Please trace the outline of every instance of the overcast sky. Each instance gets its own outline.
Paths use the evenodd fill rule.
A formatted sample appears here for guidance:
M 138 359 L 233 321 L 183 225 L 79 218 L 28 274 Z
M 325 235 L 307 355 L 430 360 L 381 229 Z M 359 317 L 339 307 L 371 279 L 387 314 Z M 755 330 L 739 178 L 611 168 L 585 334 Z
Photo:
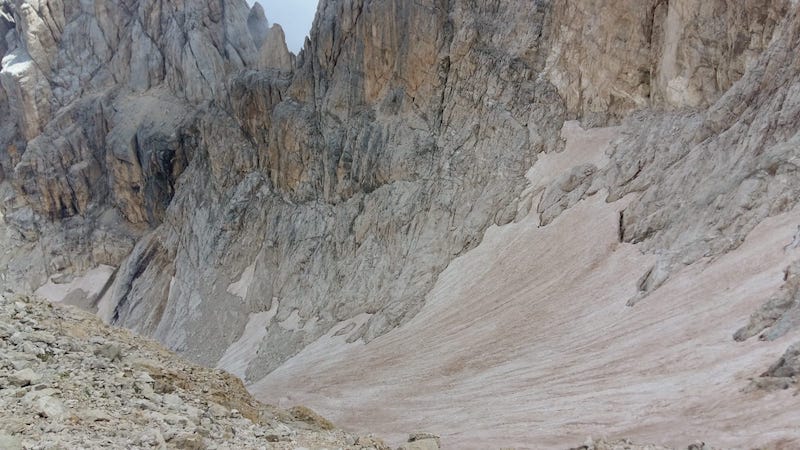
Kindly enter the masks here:
M 302 47 L 305 38 L 308 34 L 312 24 L 318 3 L 318 0 L 247 0 L 250 5 L 256 2 L 260 3 L 264 9 L 267 18 L 270 23 L 277 23 L 281 25 L 285 33 L 288 47 L 290 51 L 297 53 Z

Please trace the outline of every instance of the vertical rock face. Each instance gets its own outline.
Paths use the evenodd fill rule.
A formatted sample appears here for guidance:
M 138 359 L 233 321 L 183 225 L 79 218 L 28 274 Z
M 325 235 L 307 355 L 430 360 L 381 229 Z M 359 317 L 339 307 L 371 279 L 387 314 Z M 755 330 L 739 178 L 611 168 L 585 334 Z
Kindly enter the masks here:
M 652 27 L 652 44 L 657 47 L 655 69 L 652 73 L 652 96 L 656 101 L 679 107 L 684 106 L 708 106 L 727 90 L 743 75 L 748 64 L 754 63 L 771 41 L 776 26 L 782 20 L 790 6 L 789 2 L 766 0 L 742 2 L 680 0 L 667 2 L 657 2 L 653 7 L 653 22 L 662 24 Z
M 365 318 L 347 337 L 368 341 L 413 317 L 438 274 L 456 256 L 476 245 L 489 225 L 509 223 L 533 207 L 518 207 L 526 184 L 524 175 L 541 153 L 560 150 L 559 132 L 565 118 L 580 118 L 587 124 L 617 122 L 644 108 L 627 121 L 608 170 L 587 167 L 568 181 L 570 196 L 549 190 L 544 224 L 589 192 L 608 187 L 613 198 L 640 191 L 643 197 L 623 213 L 621 232 L 625 241 L 648 241 L 652 250 L 695 248 L 719 216 L 704 212 L 711 199 L 738 236 L 762 218 L 793 205 L 797 196 L 775 194 L 774 180 L 757 174 L 779 174 L 798 186 L 788 141 L 796 127 L 793 97 L 796 65 L 791 56 L 795 12 L 788 1 L 574 1 L 322 0 L 307 44 L 296 59 L 286 48 L 281 27 L 269 24 L 260 5 L 249 10 L 243 0 L 166 2 L 154 0 L 94 2 L 0 1 L 0 30 L 7 29 L 2 70 L 0 144 L 3 173 L 3 211 L 19 255 L 2 262 L 15 274 L 32 263 L 40 281 L 55 274 L 74 274 L 101 263 L 119 266 L 113 285 L 98 307 L 105 319 L 153 336 L 196 360 L 212 364 L 241 336 L 252 314 L 270 317 L 245 376 L 258 379 L 344 319 Z M 703 175 L 725 176 L 730 168 L 742 176 L 725 178 L 731 189 L 755 202 L 740 224 L 734 217 L 738 197 L 713 194 Z M 717 234 L 708 240 L 708 254 L 730 248 Z M 734 145 L 737 159 L 719 156 Z M 775 199 L 775 205 L 763 207 L 763 198 Z
M 260 3 L 255 2 L 248 15 L 247 22 L 248 29 L 253 39 L 255 45 L 259 47 L 263 44 L 269 29 L 269 24 L 264 10 Z
M 259 68 L 266 69 L 273 68 L 285 70 L 291 70 L 294 64 L 294 55 L 289 52 L 285 40 L 285 35 L 283 30 L 279 24 L 275 24 L 265 32 L 259 52 Z
M 228 100 L 226 78 L 259 61 L 256 37 L 251 36 L 246 25 L 248 10 L 243 2 L 214 2 L 196 1 L 174 4 L 157 1 L 92 3 L 54 0 L 41 2 L 3 1 L 0 5 L 0 31 L 3 35 L 0 106 L 4 116 L 0 138 L 2 171 L 8 183 L 4 188 L 4 215 L 12 230 L 12 239 L 25 242 L 26 252 L 5 262 L 12 272 L 19 265 L 25 266 L 31 251 L 43 253 L 45 264 L 27 287 L 35 288 L 41 277 L 62 272 L 77 273 L 97 264 L 118 264 L 131 250 L 136 239 L 162 221 L 179 176 L 193 155 L 192 138 L 185 133 L 204 103 Z
M 236 124 L 221 116 L 202 125 L 199 145 L 207 156 L 195 158 L 183 177 L 193 180 L 175 195 L 166 220 L 181 227 L 161 227 L 139 246 L 117 277 L 109 318 L 155 335 L 203 360 L 215 361 L 227 345 L 236 340 L 250 314 L 275 309 L 275 315 L 247 375 L 258 378 L 339 322 L 362 314 L 371 317 L 349 337 L 369 340 L 413 316 L 436 276 L 454 256 L 476 244 L 487 225 L 512 221 L 516 213 L 516 198 L 524 186 L 524 174 L 539 152 L 557 148 L 564 107 L 550 83 L 536 78 L 543 58 L 509 51 L 490 36 L 454 35 L 451 14 L 444 2 L 322 2 L 311 38 L 291 79 L 277 70 L 242 73 L 232 81 L 231 102 Z M 466 7 L 457 14 L 472 28 L 489 13 L 497 30 L 513 10 Z M 533 28 L 525 30 L 526 48 L 540 46 L 543 7 L 528 11 Z M 192 323 L 214 320 L 220 327 L 195 327 Z M 220 343 L 216 346 L 197 346 L 194 340 Z M 158 285 L 159 296 L 144 295 Z
M 608 177 L 612 199 L 636 192 L 641 194 L 638 201 L 625 210 L 621 222 L 621 239 L 628 242 L 642 242 L 646 249 L 660 252 L 664 265 L 688 264 L 702 257 L 715 256 L 739 246 L 747 233 L 764 218 L 791 210 L 797 204 L 800 191 L 800 167 L 796 150 L 800 119 L 800 99 L 798 91 L 800 60 L 793 49 L 800 41 L 800 19 L 795 8 L 776 30 L 769 46 L 737 82 L 706 110 L 662 115 L 647 113 L 632 116 L 628 123 L 629 134 L 617 143 Z
M 591 124 L 619 120 L 632 110 L 651 106 L 669 109 L 683 107 L 706 107 L 715 101 L 741 77 L 747 65 L 755 61 L 771 40 L 775 28 L 785 15 L 791 2 L 768 0 L 737 2 L 722 0 L 671 0 L 624 1 L 608 0 L 575 1 L 563 0 L 555 3 L 551 19 L 552 43 L 547 62 L 548 74 L 567 104 L 571 115 Z

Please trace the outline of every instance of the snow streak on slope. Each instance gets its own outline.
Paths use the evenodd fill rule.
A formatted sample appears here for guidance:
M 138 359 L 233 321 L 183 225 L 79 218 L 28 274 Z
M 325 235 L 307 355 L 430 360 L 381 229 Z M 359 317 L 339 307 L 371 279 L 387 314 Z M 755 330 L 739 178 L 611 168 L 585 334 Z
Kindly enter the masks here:
M 773 342 L 733 342 L 732 333 L 745 323 L 750 313 L 781 285 L 782 270 L 792 257 L 780 251 L 800 216 L 800 211 L 770 218 L 756 228 L 741 247 L 715 260 L 702 260 L 686 268 L 632 309 L 624 304 L 636 291 L 636 283 L 655 258 L 640 253 L 634 245 L 618 243 L 618 213 L 634 196 L 607 205 L 601 191 L 567 211 L 544 228 L 533 213 L 519 223 L 489 229 L 479 247 L 457 259 L 441 274 L 422 311 L 409 323 L 367 344 L 345 344 L 346 336 L 335 336 L 337 328 L 250 388 L 260 399 L 306 404 L 331 417 L 340 426 L 372 431 L 399 440 L 401 430 L 423 429 L 442 434 L 446 448 L 562 448 L 582 442 L 586 436 L 628 437 L 637 441 L 684 446 L 698 439 L 722 448 L 775 444 L 799 447 L 795 427 L 800 418 L 799 399 L 784 391 L 771 394 L 741 392 L 749 381 L 782 354 L 788 344 L 797 340 L 797 332 Z M 605 143 L 613 137 L 613 129 L 582 132 L 571 124 L 564 131 L 571 138 L 564 153 L 544 156 L 539 162 L 549 170 L 565 170 L 586 162 L 602 163 Z M 534 167 L 529 174 L 534 181 L 543 167 Z

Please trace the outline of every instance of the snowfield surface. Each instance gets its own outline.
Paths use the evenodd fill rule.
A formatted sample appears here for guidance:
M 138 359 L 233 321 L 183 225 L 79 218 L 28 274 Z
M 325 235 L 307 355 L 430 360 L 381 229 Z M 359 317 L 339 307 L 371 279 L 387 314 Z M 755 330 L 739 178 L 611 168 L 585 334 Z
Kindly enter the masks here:
M 637 291 L 637 281 L 654 263 L 653 255 L 643 255 L 634 245 L 618 243 L 618 213 L 634 196 L 607 205 L 603 191 L 569 209 L 548 226 L 539 228 L 535 212 L 518 223 L 489 229 L 480 245 L 454 261 L 440 276 L 422 311 L 405 325 L 365 345 L 361 342 L 346 344 L 347 334 L 336 328 L 250 388 L 260 399 L 286 405 L 305 404 L 333 420 L 338 426 L 376 433 L 397 444 L 410 429 L 441 433 L 444 448 L 563 448 L 581 443 L 588 437 L 629 438 L 637 442 L 681 446 L 700 440 L 720 448 L 749 448 L 760 444 L 799 449 L 800 399 L 791 390 L 769 393 L 742 390 L 800 337 L 796 331 L 774 342 L 735 342 L 731 335 L 748 320 L 749 315 L 782 284 L 782 270 L 796 255 L 781 252 L 800 218 L 800 211 L 770 218 L 756 228 L 741 247 L 715 260 L 703 260 L 675 273 L 667 283 L 631 308 L 624 305 Z M 585 131 L 570 123 L 563 132 L 569 143 L 563 153 L 543 156 L 529 174 L 534 185 L 544 177 L 586 162 L 605 164 L 604 151 L 616 130 L 608 129 Z
M 58 284 L 51 280 L 36 290 L 35 294 L 54 302 L 67 302 L 71 299 L 77 298 L 88 299 L 89 308 L 107 285 L 114 272 L 114 267 L 106 265 L 100 265 L 97 267 L 89 270 L 82 276 L 74 279 L 67 283 Z

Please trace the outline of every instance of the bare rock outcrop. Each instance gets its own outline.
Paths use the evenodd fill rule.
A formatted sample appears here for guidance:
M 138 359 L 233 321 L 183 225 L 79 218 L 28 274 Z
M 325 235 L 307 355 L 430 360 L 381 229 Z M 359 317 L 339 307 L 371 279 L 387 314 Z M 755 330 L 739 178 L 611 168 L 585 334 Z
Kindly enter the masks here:
M 621 120 L 633 109 L 653 107 L 670 109 L 684 107 L 705 107 L 711 105 L 743 75 L 748 64 L 752 63 L 770 43 L 775 29 L 790 8 L 790 2 L 766 0 L 747 2 L 688 0 L 670 1 L 657 0 L 637 1 L 595 0 L 589 1 L 563 1 L 555 2 L 550 17 L 552 43 L 547 59 L 547 73 L 565 101 L 571 116 L 590 124 Z
M 761 376 L 763 377 L 769 377 L 792 378 L 800 375 L 800 343 L 796 343 L 788 348 L 782 357 Z
M 668 2 L 669 10 L 658 14 L 668 3 L 658 3 L 654 17 L 666 14 L 664 21 L 655 21 L 664 36 L 684 35 L 674 43 L 679 48 L 709 33 L 721 33 L 714 42 L 728 42 L 728 46 L 694 46 L 697 51 L 651 48 L 655 63 L 646 66 L 654 76 L 648 99 L 632 102 L 650 107 L 633 112 L 622 122 L 621 137 L 612 144 L 610 165 L 583 181 L 587 194 L 573 198 L 552 187 L 547 191 L 559 199 L 549 198 L 539 210 L 544 224 L 585 196 L 605 187 L 610 202 L 634 193 L 636 198 L 620 215 L 620 241 L 640 244 L 644 250 L 658 254 L 658 261 L 642 275 L 639 294 L 627 302 L 632 306 L 667 280 L 672 270 L 703 258 L 713 258 L 739 246 L 747 233 L 764 218 L 791 210 L 798 202 L 800 174 L 796 152 L 800 104 L 798 100 L 798 60 L 793 48 L 797 45 L 799 20 L 796 9 L 783 2 L 771 2 L 753 10 L 743 4 Z M 614 110 L 606 105 L 599 108 L 612 116 L 583 115 L 589 122 L 613 118 Z M 682 75 L 666 76 L 664 68 L 680 62 Z M 707 67 L 714 67 L 715 81 L 708 81 Z M 734 38 L 725 23 L 733 24 L 739 35 Z M 674 91 L 669 84 L 694 87 Z M 710 26 L 711 16 L 720 20 L 720 25 Z
M 774 340 L 784 335 L 792 329 L 800 325 L 800 260 L 785 269 L 784 274 L 784 283 L 777 293 L 752 314 L 747 325 L 737 330 L 733 337 L 738 341 L 744 341 L 758 334 L 761 340 Z
M 257 48 L 261 47 L 269 31 L 269 23 L 267 19 L 266 14 L 262 6 L 259 2 L 255 2 L 248 15 L 247 22 L 248 29 Z
M 453 35 L 450 13 L 437 2 L 391 4 L 383 2 L 322 2 L 310 40 L 291 78 L 282 71 L 245 72 L 233 79 L 230 100 L 237 124 L 218 117 L 202 124 L 198 145 L 206 151 L 197 155 L 182 176 L 189 181 L 174 196 L 163 225 L 139 244 L 117 276 L 109 308 L 101 308 L 111 320 L 153 335 L 200 361 L 215 362 L 229 345 L 239 339 L 250 316 L 276 309 L 246 375 L 256 380 L 341 321 L 365 314 L 370 318 L 348 336 L 369 341 L 413 316 L 437 275 L 453 257 L 475 245 L 486 227 L 514 219 L 516 195 L 524 188 L 524 174 L 539 152 L 558 148 L 563 109 L 552 85 L 535 77 L 541 65 L 535 56 L 508 52 L 504 42 L 494 42 L 488 36 Z M 484 7 L 459 5 L 457 17 L 476 28 L 485 13 Z M 503 8 L 491 26 L 500 33 L 503 18 L 513 11 Z M 197 327 L 193 324 L 211 319 L 227 325 L 218 327 Z M 541 23 L 542 8 L 529 11 L 531 23 Z M 535 28 L 524 35 L 533 42 L 542 38 Z M 215 302 L 197 301 L 203 298 L 218 298 Z
M 659 252 L 668 266 L 687 264 L 704 257 L 713 257 L 740 245 L 746 234 L 764 218 L 790 210 L 796 204 L 800 190 L 800 168 L 795 151 L 800 113 L 800 97 L 796 88 L 798 80 L 798 58 L 793 49 L 800 38 L 800 19 L 794 10 L 779 26 L 770 46 L 740 79 L 705 112 L 679 112 L 662 115 L 647 113 L 636 114 L 627 121 L 624 136 L 616 143 L 607 175 L 612 200 L 636 192 L 639 198 L 623 212 L 621 227 L 622 241 L 641 242 L 645 249 Z
M 238 2 L 224 8 L 221 3 L 191 2 L 180 8 L 156 2 L 137 2 L 134 8 L 114 1 L 93 5 L 85 2 L 56 0 L 44 2 L 2 2 L 5 49 L 1 74 L 4 121 L 0 140 L 3 150 L 0 162 L 8 185 L 3 205 L 5 222 L 23 235 L 24 245 L 44 254 L 44 274 L 78 274 L 98 264 L 119 264 L 142 234 L 159 223 L 172 196 L 176 180 L 191 156 L 190 139 L 183 134 L 200 102 L 227 98 L 224 76 L 256 62 L 256 48 L 244 24 L 248 7 Z M 15 267 L 32 252 L 26 249 L 8 263 Z M 29 288 L 36 288 L 36 277 L 30 280 Z
M 259 68 L 266 69 L 272 68 L 276 69 L 289 70 L 293 68 L 295 59 L 293 54 L 289 52 L 286 44 L 284 31 L 279 24 L 273 24 L 266 32 L 259 50 Z
M 783 355 L 764 372 L 757 377 L 751 379 L 750 384 L 743 390 L 749 392 L 760 390 L 765 391 L 786 390 L 797 386 L 798 378 L 800 375 L 800 342 L 797 342 L 787 348 Z M 798 395 L 796 391 L 794 395 Z
M 771 341 L 782 337 L 800 326 L 800 261 L 796 261 L 784 270 L 784 282 L 776 293 L 755 311 L 751 315 L 747 324 L 734 333 L 733 338 L 737 341 L 744 341 L 758 335 L 760 340 Z M 784 354 L 763 373 L 753 379 L 747 389 L 762 389 L 766 390 L 787 389 L 796 384 L 800 373 L 800 341 L 788 347 Z
M 604 439 L 595 440 L 591 438 L 588 438 L 586 443 L 580 446 L 571 448 L 570 450 L 667 450 L 667 447 L 664 447 L 656 445 L 637 444 L 625 439 L 615 441 L 611 441 Z M 689 446 L 687 450 L 713 450 L 704 444 L 703 444 Z

